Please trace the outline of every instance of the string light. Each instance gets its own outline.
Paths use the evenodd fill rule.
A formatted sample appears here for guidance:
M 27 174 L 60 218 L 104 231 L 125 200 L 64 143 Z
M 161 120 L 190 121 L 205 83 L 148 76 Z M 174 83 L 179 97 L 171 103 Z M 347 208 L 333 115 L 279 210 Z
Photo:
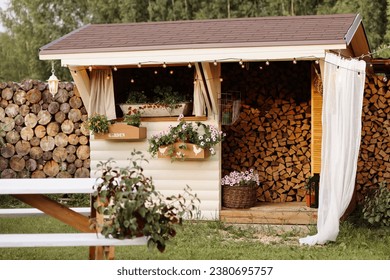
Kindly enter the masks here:
M 92 70 L 92 66 L 88 66 L 90 67 L 88 68 L 91 73 Z
M 258 67 L 260 68 L 258 69 L 263 70 L 263 67 L 261 66 Z
M 268 59 L 265 63 L 266 66 L 269 66 L 270 63 Z
M 113 68 L 114 71 L 117 71 L 117 67 L 115 65 Z
M 108 81 L 111 77 L 111 75 L 109 73 L 106 78 L 107 78 Z
M 192 68 L 192 65 L 190 61 L 188 64 L 188 68 Z
M 293 64 L 297 64 L 297 61 L 295 57 L 293 60 Z
M 388 80 L 387 76 L 386 75 L 385 73 L 382 79 L 383 82 L 387 82 Z
M 165 62 L 163 64 L 163 68 L 166 68 L 167 66 Z
M 158 72 L 157 69 L 156 71 L 155 69 L 154 74 L 156 74 L 157 76 Z
M 219 78 L 220 82 L 223 82 L 223 78 L 220 76 Z
M 173 75 L 174 71 L 172 70 L 170 70 L 170 74 Z
M 319 64 L 319 60 L 315 60 L 315 64 Z
M 133 83 L 135 82 L 134 79 L 131 79 L 130 82 Z
M 215 67 L 216 66 L 218 65 L 218 64 L 216 60 L 215 59 L 213 63 Z
M 142 67 L 141 63 L 138 63 L 138 68 L 141 68 Z
M 243 61 L 244 60 L 240 59 L 239 64 L 242 65 L 243 65 Z

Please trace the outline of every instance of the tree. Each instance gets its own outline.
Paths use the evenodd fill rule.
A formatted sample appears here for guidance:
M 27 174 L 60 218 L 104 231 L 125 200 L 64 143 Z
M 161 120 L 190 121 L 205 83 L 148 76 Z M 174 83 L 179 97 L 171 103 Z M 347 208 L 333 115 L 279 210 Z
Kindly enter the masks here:
M 11 79 L 19 80 L 27 78 L 40 79 L 47 79 L 51 68 L 51 63 L 46 61 L 39 61 L 38 56 L 39 48 L 48 43 L 79 27 L 83 24 L 87 9 L 86 5 L 76 0 L 10 0 L 8 9 L 0 12 L 0 17 L 7 31 L 3 43 L 8 49 L 1 52 L 2 58 L 9 66 L 7 73 L 2 73 L 3 79 Z M 56 65 L 56 75 L 61 79 L 68 77 L 68 72 Z
M 379 0 L 375 1 L 367 0 L 352 0 L 348 1 L 334 0 L 329 0 L 319 5 L 318 11 L 320 14 L 339 13 L 360 13 L 363 19 L 363 22 L 365 29 L 371 48 L 375 49 L 387 42 L 389 42 L 389 40 L 385 38 L 386 30 L 388 22 L 386 15 L 388 4 L 386 0 Z

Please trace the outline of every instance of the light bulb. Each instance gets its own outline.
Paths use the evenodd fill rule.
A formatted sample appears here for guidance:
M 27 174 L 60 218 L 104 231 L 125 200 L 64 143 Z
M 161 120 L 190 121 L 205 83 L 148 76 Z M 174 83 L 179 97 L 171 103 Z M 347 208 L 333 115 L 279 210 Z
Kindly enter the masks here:
M 382 80 L 383 82 L 387 82 L 388 80 L 387 76 L 385 75 L 384 75 Z
M 138 68 L 141 68 L 142 67 L 141 63 L 138 63 Z
M 214 64 L 213 62 L 214 66 L 215 66 L 219 65 L 218 64 L 216 60 L 214 60 Z
M 90 67 L 88 68 L 91 73 L 92 70 L 92 66 L 88 66 Z
M 167 66 L 165 62 L 163 64 L 163 68 L 166 68 Z
M 264 63 L 268 66 L 270 65 L 268 64 L 270 64 L 268 60 Z
M 293 64 L 297 64 L 297 62 L 295 58 L 293 60 Z
M 189 61 L 188 68 L 192 68 L 192 65 Z
M 115 71 L 117 71 L 117 67 L 115 65 L 113 69 Z

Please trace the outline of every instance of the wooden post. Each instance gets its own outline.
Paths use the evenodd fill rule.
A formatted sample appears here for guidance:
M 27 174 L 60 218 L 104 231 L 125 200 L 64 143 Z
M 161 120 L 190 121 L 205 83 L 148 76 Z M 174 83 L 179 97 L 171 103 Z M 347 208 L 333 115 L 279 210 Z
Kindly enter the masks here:
M 322 108 L 323 98 L 322 93 L 319 89 L 317 85 L 323 83 L 317 79 L 321 79 L 321 77 L 316 74 L 312 67 L 311 76 L 311 129 L 312 130 L 311 137 L 311 174 L 320 173 L 321 169 L 321 155 L 322 133 Z

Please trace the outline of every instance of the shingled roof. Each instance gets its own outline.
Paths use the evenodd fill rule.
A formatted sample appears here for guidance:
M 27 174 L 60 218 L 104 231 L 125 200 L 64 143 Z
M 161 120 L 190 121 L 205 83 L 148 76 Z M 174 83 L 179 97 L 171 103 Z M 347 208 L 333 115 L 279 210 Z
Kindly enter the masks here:
M 260 47 L 331 45 L 348 45 L 361 20 L 360 16 L 355 14 L 339 14 L 334 15 L 297 16 L 291 17 L 272 17 L 250 18 L 207 20 L 160 22 L 114 24 L 91 24 L 76 30 L 42 47 L 39 55 L 44 59 L 46 55 L 121 52 L 192 49 Z

